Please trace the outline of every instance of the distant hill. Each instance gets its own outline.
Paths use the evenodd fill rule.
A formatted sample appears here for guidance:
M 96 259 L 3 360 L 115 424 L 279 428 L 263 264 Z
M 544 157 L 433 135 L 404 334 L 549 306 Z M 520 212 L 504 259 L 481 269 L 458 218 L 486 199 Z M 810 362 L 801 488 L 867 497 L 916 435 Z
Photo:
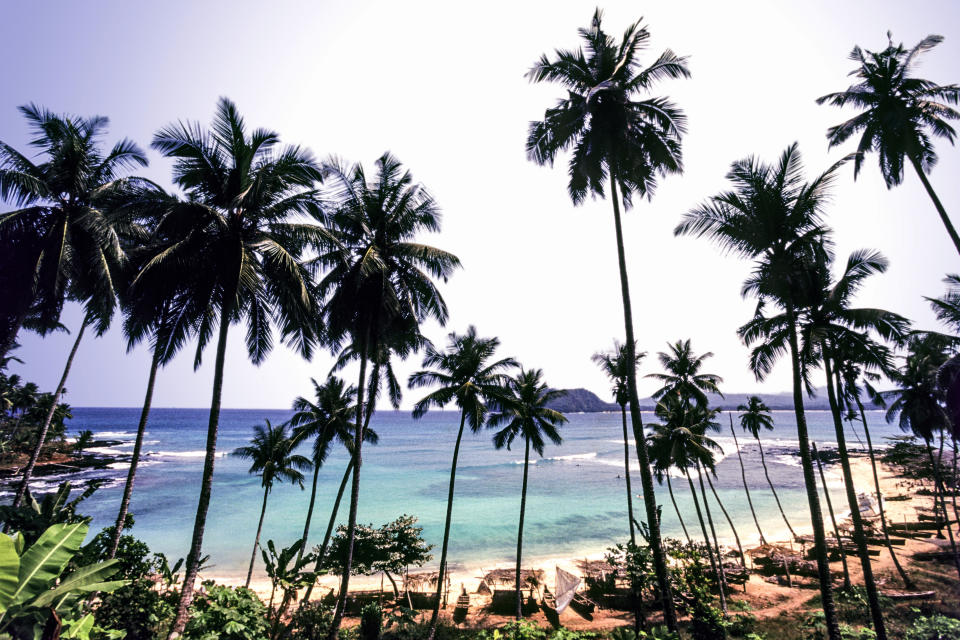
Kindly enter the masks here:
M 566 395 L 550 404 L 551 408 L 565 413 L 619 411 L 618 405 L 603 400 L 594 393 L 584 388 L 563 389 Z M 723 398 L 715 394 L 708 394 L 711 406 L 734 411 L 738 405 L 746 403 L 752 393 L 726 393 Z M 793 397 L 791 392 L 758 394 L 772 410 L 793 410 Z M 829 406 L 825 391 L 820 389 L 815 398 L 805 397 L 805 408 L 813 410 L 828 410 Z M 657 403 L 651 398 L 642 398 L 641 403 L 641 410 L 652 411 Z

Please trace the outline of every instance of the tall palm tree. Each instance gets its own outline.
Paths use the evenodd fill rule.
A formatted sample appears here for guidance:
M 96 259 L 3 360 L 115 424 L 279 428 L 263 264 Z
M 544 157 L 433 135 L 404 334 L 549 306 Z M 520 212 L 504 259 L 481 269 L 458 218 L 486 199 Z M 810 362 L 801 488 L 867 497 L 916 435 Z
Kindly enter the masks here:
M 824 496 L 837 545 L 837 549 L 841 560 L 844 580 L 844 589 L 851 589 L 851 583 L 848 565 L 846 558 L 846 551 L 839 530 L 832 505 L 832 501 L 823 470 L 821 458 L 816 446 L 815 442 L 811 442 L 811 450 L 817 466 L 818 472 L 823 489 Z
M 597 352 L 591 358 L 601 369 L 613 385 L 613 393 L 616 404 L 620 406 L 623 432 L 624 458 L 630 540 L 632 544 L 636 544 L 630 466 L 629 442 L 627 424 L 627 406 L 629 402 L 628 381 L 629 374 L 628 363 L 628 356 L 626 346 L 614 340 L 613 350 L 609 352 Z M 633 365 L 638 365 L 641 358 L 645 357 L 646 353 L 639 353 L 634 345 L 635 360 Z M 687 532 L 681 516 L 680 521 L 685 532 Z M 673 501 L 672 487 L 669 492 Z M 669 473 L 666 478 L 669 484 Z
M 647 46 L 651 33 L 639 22 L 629 25 L 619 43 L 602 29 L 602 13 L 596 9 L 589 28 L 578 30 L 586 49 L 557 50 L 553 61 L 543 54 L 526 75 L 533 82 L 552 82 L 561 86 L 567 95 L 546 111 L 543 120 L 530 123 L 527 145 L 528 157 L 539 164 L 553 164 L 560 153 L 571 148 L 568 190 L 574 204 L 581 204 L 589 193 L 604 196 L 604 183 L 608 181 L 613 208 L 628 365 L 628 391 L 655 572 L 663 601 L 665 622 L 672 632 L 678 631 L 665 555 L 662 547 L 653 482 L 645 442 L 636 381 L 635 338 L 620 211 L 621 200 L 628 209 L 635 193 L 642 197 L 652 198 L 659 177 L 682 172 L 681 137 L 685 130 L 685 114 L 665 97 L 643 97 L 659 79 L 690 77 L 685 59 L 666 49 L 648 67 L 641 66 L 637 57 Z
M 955 348 L 957 341 L 952 337 L 930 332 L 915 332 L 903 341 L 907 351 L 902 366 L 886 373 L 897 388 L 879 393 L 876 400 L 887 409 L 886 422 L 897 420 L 902 431 L 912 433 L 924 442 L 935 479 L 935 505 L 939 502 L 940 511 L 949 523 L 949 518 L 944 498 L 944 485 L 942 480 L 940 466 L 934 458 L 932 444 L 937 434 L 951 426 L 943 404 L 943 392 L 937 383 L 937 373 L 949 357 L 951 348 Z M 947 530 L 957 572 L 960 577 L 960 557 L 953 534 L 953 528 L 948 525 Z
M 285 481 L 298 485 L 303 489 L 304 476 L 300 471 L 309 469 L 312 465 L 310 460 L 304 456 L 292 453 L 298 443 L 294 439 L 288 436 L 286 423 L 275 426 L 265 419 L 266 428 L 261 425 L 254 426 L 254 435 L 249 445 L 236 449 L 232 455 L 252 461 L 249 473 L 259 475 L 264 492 L 262 506 L 246 581 L 244 586 L 249 588 L 266 510 L 268 498 L 275 482 Z
M 173 180 L 186 194 L 187 200 L 171 204 L 158 222 L 156 234 L 167 243 L 140 271 L 131 285 L 131 296 L 154 289 L 158 295 L 178 300 L 185 314 L 198 319 L 194 330 L 198 338 L 194 366 L 199 367 L 204 349 L 216 333 L 216 351 L 203 471 L 195 520 L 177 612 L 169 634 L 172 639 L 182 633 L 192 601 L 212 487 L 229 326 L 246 318 L 246 347 L 253 364 L 261 364 L 273 346 L 273 324 L 277 323 L 281 338 L 308 358 L 316 342 L 315 303 L 311 293 L 310 273 L 300 258 L 308 245 L 331 241 L 323 229 L 302 219 L 316 208 L 315 185 L 322 175 L 310 152 L 296 146 L 281 147 L 277 133 L 260 128 L 248 133 L 243 119 L 232 101 L 221 98 L 209 132 L 198 124 L 181 122 L 162 128 L 154 137 L 152 147 L 173 161 Z
M 333 444 L 339 441 L 349 450 L 353 443 L 351 418 L 355 412 L 356 387 L 348 385 L 341 379 L 331 375 L 323 385 L 311 378 L 314 389 L 314 401 L 301 396 L 295 399 L 292 406 L 294 413 L 289 423 L 292 428 L 292 439 L 296 445 L 313 438 L 311 457 L 313 472 L 311 491 L 298 560 L 302 557 L 303 550 L 307 545 L 318 485 L 319 472 L 326 460 Z
M 416 403 L 413 410 L 414 419 L 421 419 L 432 406 L 441 408 L 452 402 L 460 409 L 460 422 L 452 458 L 444 531 L 437 585 L 436 599 L 431 617 L 428 640 L 434 637 L 438 620 L 442 588 L 445 583 L 446 564 L 454 495 L 457 464 L 464 428 L 467 423 L 474 434 L 479 433 L 485 424 L 489 411 L 487 403 L 498 398 L 507 378 L 506 371 L 520 365 L 512 358 L 504 358 L 490 362 L 501 342 L 496 338 L 478 338 L 476 328 L 470 325 L 465 334 L 449 333 L 447 350 L 441 352 L 431 345 L 427 345 L 422 365 L 425 369 L 412 374 L 409 379 L 410 388 L 439 386 Z
M 543 381 L 542 369 L 521 369 L 517 374 L 508 378 L 502 388 L 496 395 L 496 410 L 489 414 L 487 426 L 497 430 L 493 438 L 495 449 L 510 448 L 517 438 L 522 438 L 525 450 L 517 544 L 516 571 L 516 616 L 518 620 L 523 617 L 521 583 L 522 547 L 530 452 L 531 448 L 542 457 L 547 438 L 557 446 L 563 442 L 557 428 L 568 421 L 563 414 L 548 407 L 551 402 L 563 396 L 563 391 L 549 389 Z
M 734 440 L 734 445 L 737 451 L 738 459 L 741 469 L 742 480 L 751 514 L 758 532 L 761 545 L 766 544 L 766 541 L 759 523 L 752 501 L 748 484 L 746 479 L 745 468 L 742 458 L 742 455 L 733 422 L 733 413 L 728 414 L 731 433 Z
M 793 385 L 793 397 L 802 469 L 814 535 L 814 547 L 826 624 L 830 640 L 839 640 L 840 630 L 833 598 L 819 493 L 811 456 L 803 400 L 803 391 L 808 382 L 806 365 L 802 362 L 797 332 L 797 313 L 807 302 L 804 265 L 830 249 L 821 217 L 840 162 L 806 184 L 803 179 L 803 165 L 797 146 L 793 143 L 782 155 L 777 165 L 767 165 L 751 158 L 735 162 L 727 176 L 734 186 L 732 190 L 719 194 L 686 214 L 675 230 L 676 235 L 706 236 L 727 250 L 754 261 L 754 271 L 742 287 L 742 296 L 755 295 L 760 300 L 755 317 L 738 332 L 748 346 L 758 343 L 751 353 L 751 367 L 758 379 L 764 378 L 784 353 L 789 353 Z M 768 327 L 763 312 L 767 303 L 781 307 L 789 318 L 785 326 Z
M 652 373 L 645 376 L 659 381 L 663 386 L 652 394 L 654 399 L 659 399 L 670 393 L 676 394 L 688 406 L 693 402 L 696 406 L 705 407 L 709 404 L 706 393 L 715 393 L 721 395 L 718 385 L 722 382 L 722 378 L 714 374 L 700 372 L 705 360 L 713 356 L 713 352 L 707 352 L 698 356 L 692 351 L 691 342 L 688 338 L 668 345 L 669 352 L 658 352 L 658 358 L 665 373 Z
M 725 579 L 714 532 L 714 543 L 711 538 L 690 472 L 692 468 L 700 472 L 702 463 L 713 464 L 713 450 L 720 450 L 719 445 L 705 434 L 707 427 L 704 423 L 712 420 L 713 410 L 696 404 L 691 404 L 677 392 L 671 391 L 662 395 L 655 409 L 655 413 L 661 422 L 653 425 L 649 437 L 651 458 L 655 469 L 668 473 L 671 466 L 679 469 L 687 480 L 713 572 L 720 590 L 722 610 L 726 613 Z M 714 529 L 712 519 L 707 511 L 710 530 Z M 705 508 L 706 500 L 701 477 L 701 489 Z
M 36 464 L 78 348 L 88 325 L 100 336 L 109 326 L 116 304 L 118 270 L 124 265 L 125 255 L 118 236 L 125 222 L 115 214 L 115 206 L 127 196 L 151 185 L 146 179 L 123 175 L 130 169 L 146 166 L 147 160 L 141 148 L 125 138 L 106 151 L 101 144 L 109 121 L 100 115 L 87 118 L 55 114 L 32 103 L 19 108 L 35 136 L 30 145 L 40 152 L 43 162 L 35 162 L 9 145 L 0 141 L 0 198 L 17 208 L 0 216 L 0 294 L 5 302 L 0 309 L 0 359 L 15 345 L 19 329 L 25 325 L 43 335 L 60 327 L 61 308 L 68 299 L 84 305 L 84 318 L 76 334 L 61 377 L 53 393 L 53 401 L 41 427 L 39 437 L 15 495 L 14 506 L 20 505 Z
M 960 118 L 960 114 L 948 105 L 956 105 L 960 99 L 960 85 L 940 85 L 912 74 L 919 55 L 930 50 L 944 39 L 939 35 L 929 35 L 908 51 L 902 43 L 895 46 L 888 31 L 888 45 L 883 51 L 875 52 L 854 47 L 849 58 L 858 65 L 850 74 L 859 80 L 842 92 L 828 94 L 817 99 L 817 103 L 843 107 L 849 105 L 863 110 L 856 116 L 828 130 L 827 137 L 831 147 L 841 144 L 853 135 L 860 134 L 854 168 L 854 179 L 858 174 L 865 154 L 875 150 L 878 154 L 880 169 L 888 189 L 902 182 L 905 159 L 912 165 L 932 201 L 956 249 L 960 254 L 960 237 L 926 176 L 937 162 L 932 137 L 941 137 L 953 144 L 956 132 L 947 121 Z
M 386 350 L 407 342 L 409 336 L 418 335 L 420 323 L 431 316 L 443 325 L 448 315 L 446 304 L 433 282 L 434 278 L 445 281 L 460 264 L 455 255 L 414 241 L 418 233 L 439 231 L 441 214 L 434 199 L 391 154 L 386 153 L 376 161 L 376 173 L 369 181 L 361 164 L 348 167 L 334 159 L 325 165 L 325 175 L 333 182 L 332 209 L 326 217 L 335 246 L 319 246 L 315 264 L 328 270 L 317 285 L 328 342 L 337 347 L 347 342 L 358 355 L 360 364 L 350 508 L 347 529 L 347 550 L 339 597 L 330 631 L 330 640 L 336 640 L 342 618 L 352 565 L 358 501 L 365 413 L 372 415 L 371 402 L 364 402 L 368 362 L 381 363 Z
M 781 515 L 792 537 L 797 537 L 785 513 L 769 474 L 760 437 L 761 430 L 773 431 L 774 427 L 774 421 L 769 408 L 759 396 L 751 396 L 746 403 L 739 405 L 737 409 L 741 414 L 739 418 L 741 428 L 752 436 L 757 443 L 766 480 L 775 500 Z

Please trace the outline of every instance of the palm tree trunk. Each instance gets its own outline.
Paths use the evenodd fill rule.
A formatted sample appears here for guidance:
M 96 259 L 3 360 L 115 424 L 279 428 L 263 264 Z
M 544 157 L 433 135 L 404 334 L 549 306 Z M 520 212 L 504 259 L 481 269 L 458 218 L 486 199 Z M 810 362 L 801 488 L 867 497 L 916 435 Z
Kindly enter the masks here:
M 716 501 L 729 525 L 734 536 L 741 562 L 742 567 L 746 570 L 746 563 L 744 554 L 739 536 L 732 519 L 725 508 L 712 482 L 712 480 L 709 474 L 707 474 L 707 482 Z
M 343 494 L 344 494 L 347 482 L 353 469 L 353 458 L 351 456 L 341 481 L 336 497 L 322 544 L 317 556 L 314 571 L 319 572 L 327 549 L 331 538 L 337 515 Z M 303 598 L 302 602 L 308 602 L 315 584 L 311 583 L 308 587 Z
M 851 586 L 849 571 L 846 559 L 846 555 L 835 517 L 834 511 L 832 507 L 832 502 L 827 485 L 820 458 L 815 443 L 811 443 L 813 456 L 815 457 L 822 485 L 829 514 L 838 548 L 838 552 L 840 556 L 842 564 L 844 579 L 844 588 L 849 590 Z
M 863 575 L 874 628 L 878 640 L 886 640 L 887 635 L 871 560 L 868 552 L 861 513 L 851 470 L 848 452 L 846 446 L 843 424 L 834 384 L 832 367 L 833 363 L 832 348 L 826 344 L 823 358 L 828 396 L 835 428 L 845 487 L 853 528 L 853 536 L 862 567 Z
M 369 328 L 363 338 L 360 351 L 361 359 L 357 397 L 356 427 L 354 437 L 353 461 L 354 465 L 351 490 L 351 500 L 349 509 L 347 535 L 347 555 L 344 566 L 340 592 L 335 609 L 328 636 L 328 640 L 337 640 L 347 598 L 352 565 L 359 494 L 360 471 L 362 464 L 362 454 L 364 403 L 365 380 L 368 354 Z
M 721 590 L 721 603 L 724 614 L 727 613 L 725 601 L 725 594 L 728 590 L 723 563 L 723 559 L 710 509 L 703 479 L 705 472 L 701 465 L 697 462 L 697 470 L 699 483 L 705 511 L 715 550 Z
M 765 455 L 762 448 L 762 444 L 758 434 L 756 439 L 761 458 L 761 461 L 765 476 L 781 515 L 793 539 L 797 537 L 785 514 L 783 508 L 769 474 L 767 466 L 765 462 Z
M 672 490 L 672 484 L 670 478 L 669 471 L 665 474 L 668 488 L 668 492 L 684 533 L 687 542 L 690 544 L 691 540 L 686 528 L 680 511 L 675 500 L 674 494 Z
M 446 571 L 446 563 L 455 487 L 455 480 L 459 451 L 464 430 L 466 415 L 465 411 L 461 411 L 461 419 L 454 449 L 450 475 L 447 506 L 443 540 L 441 550 L 440 564 L 437 585 L 436 600 L 431 617 L 428 635 L 428 640 L 433 640 L 438 622 L 441 595 Z
M 529 437 L 526 436 L 523 480 L 522 485 L 520 513 L 519 522 L 517 543 L 515 584 L 516 588 L 516 619 L 519 620 L 523 618 L 523 609 L 522 611 L 523 599 L 521 587 L 522 544 L 526 497 L 527 492 L 530 446 Z
M 766 541 L 758 521 L 752 501 L 745 474 L 745 470 L 739 445 L 732 419 L 732 414 L 729 414 L 731 432 L 735 442 L 735 447 L 737 450 L 738 458 L 741 469 L 742 480 L 752 517 L 760 537 L 760 545 L 766 544 Z
M 725 595 L 721 580 L 720 570 L 714 556 L 714 551 L 702 513 L 697 495 L 697 493 L 688 470 L 684 469 L 684 473 L 688 482 L 693 499 L 696 513 L 700 524 L 711 567 L 717 582 L 718 589 L 720 593 L 721 604 L 724 615 L 727 613 Z
M 628 373 L 627 377 L 631 419 L 636 442 L 649 535 L 649 544 L 653 558 L 654 567 L 662 601 L 665 624 L 671 632 L 678 633 L 678 628 L 665 552 L 662 543 L 652 476 L 643 429 L 636 379 L 636 356 L 631 304 L 621 221 L 616 172 L 611 168 L 610 173 L 611 197 L 613 204 L 619 270 L 624 316 Z
M 910 154 L 910 160 L 926 191 L 933 202 L 936 209 L 958 253 L 960 253 L 960 236 L 957 232 L 947 214 L 941 202 L 923 171 L 920 163 L 914 154 Z
M 884 502 L 878 475 L 875 453 L 872 445 L 872 441 L 863 406 L 858 393 L 854 394 L 864 429 L 876 492 L 878 507 L 885 544 L 893 562 L 907 589 L 916 589 L 915 585 L 906 573 L 899 561 L 891 543 L 885 512 Z
M 301 540 L 301 546 L 297 556 L 297 564 L 301 560 L 307 544 L 315 502 L 318 484 L 318 480 L 320 465 L 314 460 L 313 475 L 311 493 L 308 506 L 308 509 L 305 521 L 304 530 Z
M 261 512 L 255 537 L 251 558 L 244 587 L 249 588 L 250 583 L 252 578 L 252 574 L 255 562 L 256 554 L 263 525 L 269 492 L 269 487 L 265 487 Z
M 116 554 L 128 511 L 133 489 L 136 472 L 140 458 L 145 431 L 152 402 L 152 398 L 159 362 L 160 350 L 156 349 L 153 355 L 146 393 L 138 425 L 137 433 L 120 508 L 117 519 L 108 558 L 113 559 Z
M 48 411 L 38 437 L 35 448 L 23 473 L 23 477 L 17 491 L 13 504 L 14 509 L 21 504 L 27 490 L 29 482 L 45 443 L 47 434 L 57 408 L 76 353 L 88 322 L 87 318 L 85 317 L 70 351 L 60 380 L 55 390 L 52 403 Z
M 821 596 L 821 605 L 824 611 L 829 640 L 841 640 L 839 625 L 832 589 L 830 570 L 827 555 L 826 540 L 817 484 L 809 447 L 809 440 L 803 402 L 803 381 L 800 369 L 800 358 L 796 328 L 796 316 L 792 306 L 788 306 L 787 311 L 789 324 L 788 333 L 791 360 L 793 395 L 801 461 L 814 538 L 814 553 L 817 562 Z
M 625 474 L 630 538 L 631 544 L 636 544 L 633 507 L 631 481 L 629 468 L 630 462 L 626 409 L 626 405 L 621 405 L 621 411 L 623 435 L 624 446 Z
M 943 496 L 945 492 L 939 468 L 934 459 L 930 442 L 926 440 L 926 446 L 929 460 L 933 468 L 935 479 L 934 501 L 935 503 L 934 515 L 938 518 L 936 507 L 938 496 L 942 511 L 946 517 L 947 512 Z M 952 527 L 949 522 L 949 518 L 947 518 L 946 527 L 948 534 L 955 565 L 959 576 L 960 576 L 960 558 L 953 534 Z
M 196 579 L 199 569 L 204 531 L 212 490 L 214 468 L 223 385 L 225 355 L 232 308 L 227 295 L 222 306 L 215 362 L 211 406 L 209 415 L 206 445 L 200 492 L 191 543 L 187 557 L 184 579 L 176 615 L 168 636 L 168 640 L 174 640 L 182 634 L 189 617 L 189 608 L 193 600 Z
M 960 523 L 960 509 L 958 509 L 957 494 L 959 488 L 960 490 L 960 483 L 958 483 L 958 444 L 956 435 L 953 435 L 952 439 L 953 443 L 952 486 L 952 502 L 955 519 Z

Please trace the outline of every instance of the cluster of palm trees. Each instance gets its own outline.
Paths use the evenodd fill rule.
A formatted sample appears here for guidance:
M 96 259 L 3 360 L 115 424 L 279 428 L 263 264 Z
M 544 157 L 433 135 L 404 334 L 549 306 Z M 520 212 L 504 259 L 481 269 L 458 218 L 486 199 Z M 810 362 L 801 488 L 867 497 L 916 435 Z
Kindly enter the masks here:
M 292 432 L 268 425 L 248 453 L 263 479 L 265 511 L 271 484 L 282 477 L 301 484 L 310 460 L 294 458 L 293 445 L 312 437 L 314 478 L 334 439 L 342 441 L 351 455 L 339 495 L 351 480 L 341 601 L 348 591 L 364 443 L 376 441 L 368 425 L 384 388 L 395 407 L 402 393 L 391 363 L 425 349 L 424 371 L 412 375 L 409 385 L 438 387 L 416 405 L 415 415 L 453 402 L 462 413 L 451 470 L 441 569 L 445 569 L 457 460 L 464 428 L 496 427 L 495 445 L 509 447 L 521 437 L 527 463 L 531 449 L 541 454 L 547 439 L 558 443 L 563 416 L 546 406 L 556 394 L 545 386 L 540 370 L 519 369 L 510 358 L 492 361 L 497 340 L 452 333 L 447 351 L 434 350 L 419 329 L 427 318 L 445 324 L 449 311 L 437 287 L 461 265 L 455 255 L 417 241 L 421 234 L 440 231 L 440 207 L 389 152 L 377 159 L 372 173 L 334 158 L 320 163 L 306 148 L 282 145 L 275 131 L 248 128 L 232 101 L 220 99 L 211 128 L 181 121 L 157 131 L 150 146 L 172 162 L 177 195 L 129 172 L 148 163 L 142 149 L 127 139 L 104 151 L 105 118 L 61 116 L 31 104 L 20 109 L 36 135 L 30 145 L 44 154 L 41 163 L 0 142 L 0 197 L 16 208 L 0 217 L 0 284 L 4 300 L 0 321 L 0 358 L 7 357 L 21 327 L 45 333 L 58 329 L 65 302 L 81 303 L 85 313 L 14 501 L 22 501 L 83 334 L 105 332 L 119 307 L 130 347 L 147 340 L 152 352 L 148 383 L 118 523 L 126 518 L 158 369 L 194 340 L 196 367 L 215 338 L 214 374 L 202 479 L 183 587 L 171 638 L 182 632 L 193 595 L 212 487 L 229 327 L 244 321 L 247 355 L 257 365 L 271 352 L 276 336 L 307 359 L 322 347 L 337 355 L 337 367 L 358 363 L 356 387 L 333 378 L 316 387 L 316 402 L 298 398 Z M 886 637 L 843 434 L 843 412 L 858 417 L 867 433 L 861 393 L 872 393 L 872 376 L 882 372 L 901 389 L 870 396 L 889 403 L 889 416 L 924 437 L 931 455 L 934 437 L 957 425 L 945 379 L 956 375 L 954 339 L 910 330 L 908 320 L 887 310 L 853 307 L 853 298 L 866 279 L 885 270 L 888 262 L 876 251 L 855 251 L 834 278 L 837 264 L 823 209 L 845 159 L 808 182 L 795 143 L 772 165 L 751 157 L 732 163 L 729 188 L 686 214 L 674 233 L 708 238 L 754 265 L 741 293 L 758 299 L 755 315 L 737 331 L 750 351 L 749 367 L 762 380 L 783 356 L 789 356 L 801 462 L 813 528 L 823 607 L 831 640 L 839 638 L 821 510 L 804 410 L 804 392 L 812 392 L 814 370 L 823 368 L 855 535 L 877 637 Z M 711 432 L 720 427 L 703 394 L 715 390 L 720 378 L 698 372 L 704 359 L 682 341 L 662 355 L 657 420 L 649 440 L 644 434 L 637 387 L 638 358 L 621 217 L 637 197 L 651 199 L 661 177 L 681 173 L 685 114 L 671 99 L 648 95 L 658 81 L 690 77 L 686 59 L 666 49 L 646 67 L 639 62 L 651 34 L 640 22 L 630 25 L 619 40 L 603 31 L 600 10 L 580 33 L 584 47 L 542 56 L 527 73 L 530 81 L 559 84 L 566 95 L 530 126 L 526 146 L 531 161 L 550 165 L 570 150 L 568 191 L 574 204 L 611 191 L 625 333 L 614 352 L 596 358 L 615 382 L 615 397 L 622 410 L 625 460 L 629 483 L 628 409 L 639 467 L 648 538 L 666 625 L 678 630 L 653 481 L 655 474 L 669 479 L 671 466 L 684 472 L 698 507 L 691 471 L 696 471 L 710 528 L 714 527 L 703 483 L 713 465 Z M 827 132 L 831 146 L 861 133 L 853 159 L 855 177 L 866 154 L 877 150 L 888 187 L 900 183 L 905 159 L 914 166 L 960 253 L 960 240 L 926 176 L 937 159 L 931 137 L 953 138 L 960 88 L 913 77 L 914 60 L 941 40 L 932 35 L 910 50 L 892 43 L 879 53 L 854 48 L 858 84 L 819 100 L 838 106 L 857 105 L 864 111 Z M 743 409 L 742 424 L 755 437 L 768 425 L 760 400 Z M 952 291 L 936 304 L 946 319 L 957 305 L 960 278 L 952 276 Z M 631 539 L 635 540 L 632 492 L 627 484 Z M 335 638 L 344 612 L 337 606 L 329 637 Z M 523 516 L 522 497 L 517 559 L 519 582 Z M 310 500 L 304 536 L 308 536 L 314 498 Z M 711 562 L 721 581 L 724 576 L 711 550 Z M 897 348 L 908 354 L 898 367 Z

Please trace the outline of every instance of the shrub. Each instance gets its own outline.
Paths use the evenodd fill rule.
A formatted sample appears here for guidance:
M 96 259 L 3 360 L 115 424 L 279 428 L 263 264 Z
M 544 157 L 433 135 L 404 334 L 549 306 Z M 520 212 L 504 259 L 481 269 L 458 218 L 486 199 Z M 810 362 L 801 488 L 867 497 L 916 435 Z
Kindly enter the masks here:
M 184 632 L 184 638 L 191 640 L 261 640 L 268 636 L 269 627 L 266 615 L 268 610 L 252 590 L 242 587 L 234 588 L 215 584 L 211 581 L 206 581 L 202 583 L 206 592 L 196 597 L 191 608 L 191 615 Z
M 329 631 L 333 616 L 330 607 L 321 602 L 306 602 L 293 613 L 290 620 L 291 640 L 312 640 L 316 638 L 325 638 Z
M 477 635 L 478 640 L 547 640 L 547 632 L 533 622 L 526 620 L 521 620 L 508 623 L 499 629 L 487 630 L 482 631 Z
M 953 640 L 960 637 L 960 620 L 941 615 L 936 615 L 929 617 L 919 617 L 907 631 L 904 640 Z
M 377 603 L 369 603 L 361 609 L 360 632 L 361 640 L 379 640 L 381 634 L 382 624 L 382 611 L 381 606 Z
M 142 578 L 105 596 L 95 612 L 95 620 L 99 626 L 121 630 L 126 633 L 125 640 L 153 640 L 173 620 L 178 592 L 174 591 L 161 593 L 153 589 L 153 584 L 150 580 Z

